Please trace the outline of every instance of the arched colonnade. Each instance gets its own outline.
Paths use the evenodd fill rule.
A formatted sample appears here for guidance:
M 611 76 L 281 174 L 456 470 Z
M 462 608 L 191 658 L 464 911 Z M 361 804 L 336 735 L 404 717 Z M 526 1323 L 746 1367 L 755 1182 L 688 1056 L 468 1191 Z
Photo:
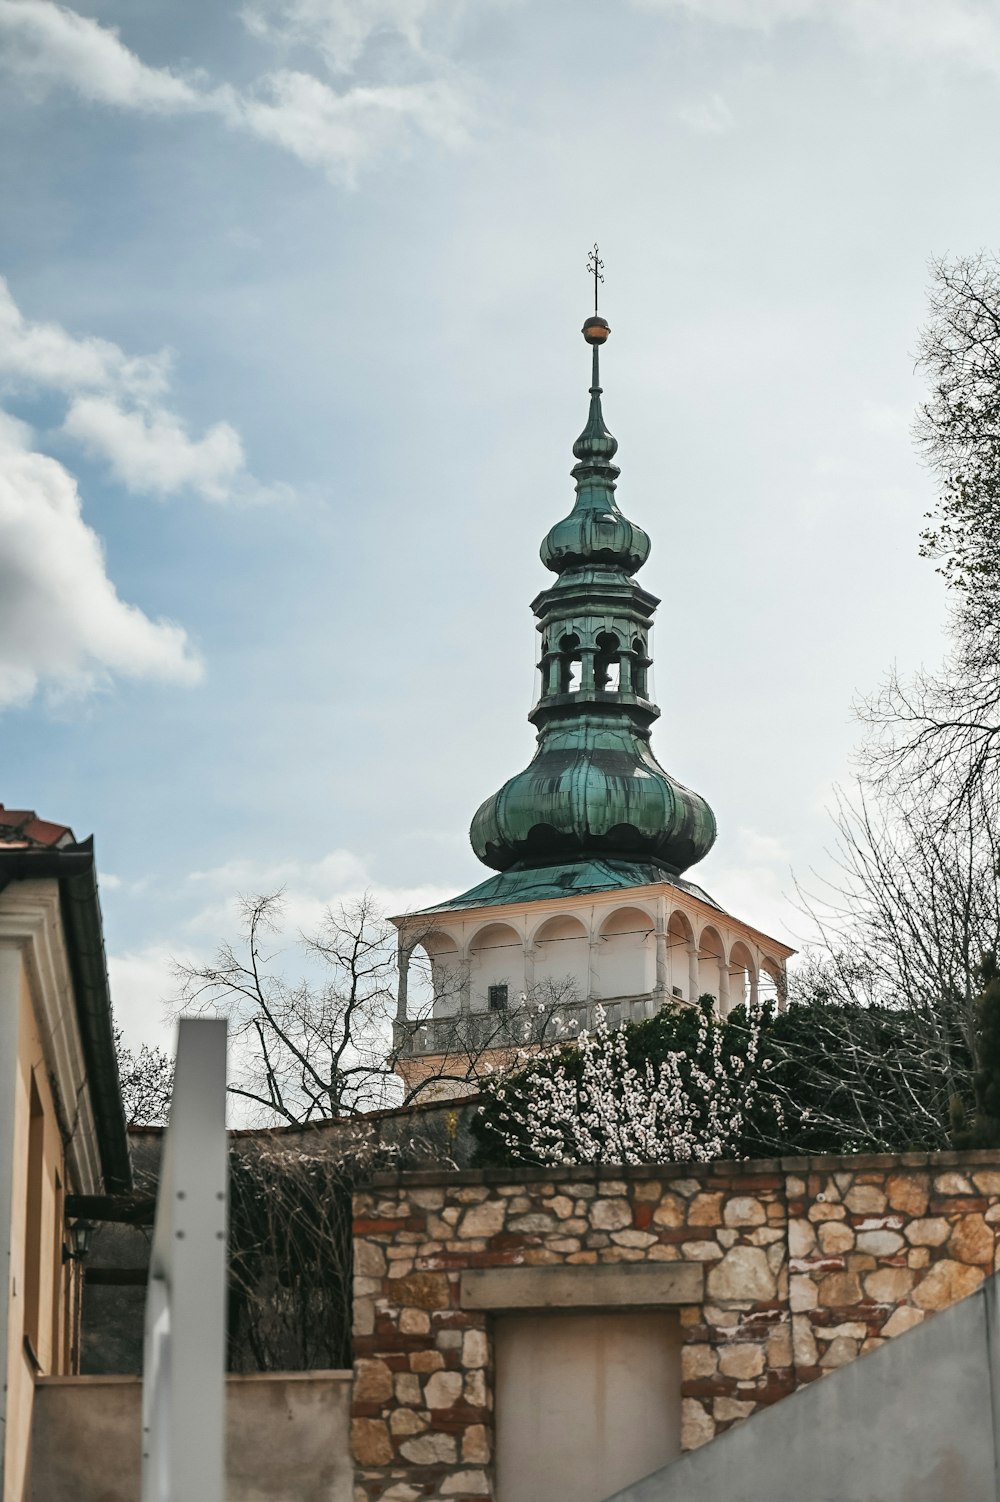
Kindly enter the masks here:
M 435 1018 L 488 1010 L 513 1010 L 523 1004 L 552 1005 L 645 1000 L 645 1008 L 614 1008 L 619 1017 L 649 1015 L 670 999 L 690 1002 L 707 993 L 715 997 L 722 1017 L 744 1000 L 753 1003 L 769 994 L 784 1006 L 785 982 L 784 959 L 761 946 L 760 936 L 721 913 L 710 917 L 665 899 L 623 899 L 615 904 L 586 904 L 574 910 L 482 915 L 417 916 L 405 921 L 400 932 L 400 1021 L 406 1021 L 407 971 L 415 955 L 429 963 Z

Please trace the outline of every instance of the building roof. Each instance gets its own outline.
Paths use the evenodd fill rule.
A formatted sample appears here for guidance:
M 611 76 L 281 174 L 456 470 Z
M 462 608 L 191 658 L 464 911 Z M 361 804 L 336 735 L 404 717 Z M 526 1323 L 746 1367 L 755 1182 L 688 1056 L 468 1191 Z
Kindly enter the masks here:
M 42 849 L 62 848 L 76 843 L 71 828 L 40 819 L 34 811 L 8 809 L 0 802 L 0 849 Z
M 439 913 L 522 902 L 544 901 L 608 891 L 666 883 L 722 912 L 722 907 L 701 888 L 648 862 L 634 862 L 609 858 L 577 861 L 537 867 L 514 868 L 500 873 L 455 898 L 421 911 Z
M 92 837 L 78 843 L 69 827 L 39 819 L 33 811 L 7 809 L 0 805 L 0 891 L 14 880 L 51 879 L 58 881 L 65 939 L 72 975 L 75 1001 L 105 1184 L 108 1192 L 124 1192 L 131 1188 L 131 1171 L 114 1036 L 114 1029 Z

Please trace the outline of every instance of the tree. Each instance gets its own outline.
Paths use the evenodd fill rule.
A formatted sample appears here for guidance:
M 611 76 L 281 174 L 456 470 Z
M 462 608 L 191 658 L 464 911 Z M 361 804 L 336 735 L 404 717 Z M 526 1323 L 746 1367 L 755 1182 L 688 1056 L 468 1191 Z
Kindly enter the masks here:
M 397 968 L 396 932 L 369 894 L 327 912 L 318 933 L 298 936 L 297 946 L 309 973 L 290 981 L 282 971 L 276 938 L 284 922 L 281 892 L 241 899 L 242 943 L 221 945 L 211 965 L 178 965 L 178 1011 L 227 1016 L 230 1029 L 230 1093 L 244 1102 L 257 1124 L 307 1124 L 405 1104 L 435 1084 L 475 1088 L 481 1079 L 523 1061 L 524 1050 L 543 1046 L 555 1036 L 556 1019 L 569 994 L 557 985 L 523 998 L 523 1005 L 511 1013 L 461 1013 L 435 1023 L 446 1038 L 448 1060 L 407 1090 L 397 1069 L 417 1031 L 432 1019 L 418 1013 L 402 1025 L 395 1021 Z M 459 991 L 462 977 L 456 973 L 451 980 Z
M 921 553 L 935 560 L 952 596 L 951 648 L 942 669 L 905 678 L 894 672 L 861 712 L 873 732 L 866 751 L 867 767 L 885 783 L 910 783 L 917 779 L 936 796 L 944 817 L 983 787 L 1000 783 L 1000 256 L 983 254 L 933 262 L 928 322 L 921 335 L 918 360 L 932 387 L 918 415 L 917 440 L 925 458 L 942 482 L 942 495 L 921 537 Z
M 174 1068 L 172 1059 L 161 1049 L 143 1044 L 136 1053 L 124 1043 L 122 1029 L 116 1028 L 114 1034 L 123 1104 L 126 1121 L 131 1124 L 150 1125 L 165 1125 L 168 1116 L 173 1087 Z
M 968 1093 L 968 1078 L 951 1078 L 957 1056 L 978 1064 L 980 1020 L 977 1004 L 983 956 L 1000 946 L 1000 823 L 991 789 L 977 786 L 945 818 L 918 778 L 911 785 L 859 784 L 853 798 L 841 793 L 834 817 L 836 844 L 832 853 L 834 870 L 817 895 L 798 889 L 802 905 L 821 940 L 807 956 L 796 982 L 800 994 L 821 995 L 841 1003 L 905 1010 L 923 1037 L 925 1051 L 936 1059 L 933 1076 L 950 1095 Z

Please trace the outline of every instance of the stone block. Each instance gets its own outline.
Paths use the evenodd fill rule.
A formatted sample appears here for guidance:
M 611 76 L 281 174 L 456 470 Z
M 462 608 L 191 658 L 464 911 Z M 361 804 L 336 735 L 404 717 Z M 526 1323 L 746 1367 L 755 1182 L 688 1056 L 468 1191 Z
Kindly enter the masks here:
M 389 1424 L 390 1432 L 397 1438 L 407 1438 L 424 1432 L 428 1429 L 430 1422 L 428 1415 L 417 1412 L 412 1407 L 399 1407 L 392 1411 L 389 1417 Z
M 469 1269 L 461 1274 L 460 1292 L 461 1308 L 492 1310 L 535 1308 L 570 1308 L 633 1307 L 700 1303 L 703 1295 L 703 1272 L 700 1266 L 682 1263 L 638 1262 L 624 1265 L 561 1265 L 557 1267 L 504 1267 Z M 613 1248 L 618 1257 L 627 1255 L 627 1249 Z
M 983 1282 L 984 1269 L 949 1259 L 943 1259 L 932 1265 L 914 1291 L 912 1297 L 914 1303 L 922 1309 L 929 1311 L 942 1309 L 971 1293 Z
M 485 1330 L 479 1329 L 470 1329 L 465 1332 L 462 1347 L 462 1365 L 467 1369 L 473 1369 L 485 1367 L 488 1361 L 488 1343 Z
M 892 1256 L 904 1247 L 903 1238 L 898 1232 L 889 1230 L 862 1230 L 857 1232 L 856 1239 L 857 1250 L 878 1257 Z
M 820 1248 L 825 1255 L 842 1255 L 853 1250 L 855 1242 L 855 1234 L 852 1228 L 842 1221 L 827 1221 L 818 1226 L 817 1235 Z
M 403 1442 L 400 1446 L 400 1452 L 404 1459 L 414 1465 L 427 1466 L 456 1464 L 457 1450 L 456 1440 L 453 1435 L 439 1432 L 429 1432 Z
M 708 1343 L 685 1344 L 681 1350 L 682 1381 L 689 1381 L 713 1377 L 718 1369 L 718 1351 Z
M 396 1373 L 395 1378 L 395 1396 L 398 1403 L 415 1406 L 420 1406 L 422 1402 L 422 1392 L 419 1377 L 411 1373 Z
M 800 1315 L 792 1318 L 792 1342 L 795 1365 L 808 1368 L 818 1364 L 818 1352 L 811 1321 L 807 1317 Z
M 724 1254 L 723 1250 L 715 1240 L 686 1241 L 682 1245 L 681 1250 L 684 1258 L 691 1261 L 704 1263 L 718 1261 Z
M 663 1228 L 674 1229 L 683 1226 L 685 1222 L 685 1203 L 677 1194 L 666 1193 L 653 1213 L 653 1223 Z
M 886 1193 L 876 1185 L 856 1183 L 845 1195 L 844 1203 L 849 1211 L 854 1214 L 880 1214 L 885 1211 L 887 1202 Z
M 595 1229 L 604 1231 L 619 1230 L 631 1225 L 632 1213 L 627 1201 L 623 1199 L 605 1199 L 597 1199 L 591 1208 L 590 1215 L 590 1223 Z M 602 1189 L 607 1187 L 602 1185 Z
M 956 1172 L 946 1172 L 936 1176 L 934 1180 L 934 1191 L 936 1195 L 944 1197 L 953 1197 L 974 1194 L 975 1190 L 969 1179 L 963 1174 Z
M 484 1425 L 469 1425 L 464 1431 L 462 1438 L 462 1460 L 476 1464 L 486 1464 L 490 1462 L 491 1452 L 489 1433 Z
M 729 1250 L 720 1261 L 709 1269 L 707 1282 L 708 1292 L 712 1299 L 728 1302 L 735 1301 L 758 1302 L 773 1300 L 777 1295 L 777 1282 L 762 1248 L 738 1245 Z
M 441 1370 L 444 1366 L 444 1358 L 438 1350 L 419 1350 L 411 1353 L 409 1359 L 411 1370 L 416 1373 L 431 1373 Z
M 910 1305 L 902 1305 L 893 1311 L 883 1326 L 881 1332 L 883 1336 L 890 1337 L 903 1333 L 921 1323 L 925 1317 L 923 1311 Z
M 463 1391 L 463 1398 L 466 1404 L 474 1408 L 481 1409 L 488 1406 L 488 1395 L 484 1370 L 478 1369 L 468 1373 L 465 1379 Z
M 894 1210 L 913 1217 L 925 1216 L 929 1199 L 929 1175 L 920 1173 L 890 1175 L 886 1183 L 888 1205 Z
M 405 1276 L 388 1278 L 385 1285 L 386 1294 L 396 1306 L 409 1306 L 430 1310 L 449 1307 L 449 1280 L 443 1273 L 429 1272 L 415 1272 Z
M 866 1296 L 878 1303 L 887 1304 L 898 1304 L 909 1295 L 915 1280 L 915 1273 L 907 1267 L 885 1267 L 868 1273 L 863 1276 L 863 1285 Z
M 683 1399 L 681 1406 L 681 1442 L 683 1450 L 693 1450 L 713 1439 L 716 1432 L 715 1422 L 700 1401 L 693 1399 Z
M 362 1358 L 356 1361 L 354 1367 L 353 1399 L 357 1403 L 384 1404 L 390 1402 L 393 1396 L 393 1373 L 383 1360 Z
M 463 1378 L 460 1372 L 440 1370 L 431 1375 L 425 1384 L 424 1391 L 424 1400 L 428 1410 L 445 1409 L 453 1406 L 462 1394 Z
M 384 1249 L 376 1243 L 365 1239 L 357 1239 L 354 1245 L 354 1271 L 356 1276 L 379 1279 L 386 1274 L 386 1259 Z
M 973 1181 L 980 1194 L 992 1197 L 1000 1197 L 1000 1171 L 992 1170 L 981 1170 L 971 1175 Z
M 459 1235 L 463 1238 L 489 1238 L 499 1233 L 504 1228 L 507 1207 L 502 1199 L 484 1201 L 467 1209 L 462 1218 L 459 1228 Z M 550 1223 L 549 1218 L 545 1216 L 546 1228 Z
M 995 1242 L 994 1233 L 981 1214 L 968 1214 L 958 1218 L 954 1223 L 948 1245 L 948 1250 L 952 1257 L 962 1262 L 992 1266 Z
M 463 1493 L 473 1496 L 489 1496 L 490 1488 L 485 1473 L 481 1470 L 463 1470 L 446 1477 L 441 1484 L 440 1491 L 443 1496 L 450 1496 Z
M 723 1213 L 724 1225 L 731 1227 L 750 1227 L 763 1225 L 767 1218 L 765 1209 L 759 1200 L 751 1196 L 734 1195 L 726 1201 Z
M 856 1273 L 836 1272 L 827 1275 L 821 1279 L 818 1289 L 818 1301 L 821 1306 L 830 1307 L 838 1307 L 860 1302 L 862 1295 L 860 1280 Z
M 807 1220 L 797 1217 L 790 1220 L 788 1224 L 788 1241 L 790 1255 L 794 1258 L 805 1258 L 811 1256 L 816 1246 L 817 1233 L 812 1224 Z
M 913 1220 L 905 1229 L 904 1233 L 908 1241 L 913 1245 L 934 1246 L 943 1245 L 949 1236 L 951 1228 L 948 1221 L 939 1217 Z
M 352 1452 L 356 1461 L 362 1465 L 380 1466 L 390 1464 L 393 1459 L 393 1448 L 386 1423 L 381 1420 L 366 1418 L 354 1418 L 351 1425 Z
M 829 1370 L 838 1368 L 855 1359 L 859 1351 L 859 1344 L 857 1340 L 842 1336 L 833 1339 L 819 1360 L 819 1364 L 821 1368 Z
M 741 1420 L 753 1414 L 756 1404 L 752 1401 L 736 1399 L 729 1397 L 716 1397 L 713 1402 L 713 1416 L 717 1422 L 729 1422 Z
M 687 1223 L 691 1226 L 718 1226 L 721 1222 L 721 1207 L 723 1196 L 722 1192 L 701 1192 L 694 1196 L 690 1203 L 688 1210 Z
M 407 1335 L 424 1335 L 430 1332 L 430 1319 L 428 1314 L 423 1310 L 412 1308 L 403 1308 L 400 1312 L 400 1332 Z
M 758 1376 L 764 1371 L 765 1361 L 763 1349 L 759 1345 L 750 1343 L 738 1343 L 721 1348 L 719 1356 L 719 1370 L 721 1375 L 739 1380 L 748 1380 Z

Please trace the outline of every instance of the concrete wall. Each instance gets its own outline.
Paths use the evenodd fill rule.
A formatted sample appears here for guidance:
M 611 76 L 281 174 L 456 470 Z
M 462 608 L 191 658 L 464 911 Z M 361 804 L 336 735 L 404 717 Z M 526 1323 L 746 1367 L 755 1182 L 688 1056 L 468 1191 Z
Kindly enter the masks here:
M 996 1502 L 1000 1457 L 997 1423 L 1000 1412 L 1000 1327 L 995 1276 L 978 1291 L 927 1323 L 763 1412 L 709 1444 L 616 1494 L 614 1502 L 713 1502 L 736 1497 L 742 1502 L 982 1502 Z
M 600 1502 L 608 1493 L 680 1455 L 681 1339 L 677 1311 L 630 1311 L 508 1313 L 497 1316 L 493 1327 L 496 1370 L 496 1461 L 498 1502 Z
M 226 1442 L 227 1468 L 226 1502 L 352 1502 L 352 1472 L 349 1448 L 350 1372 L 315 1372 L 231 1378 L 227 1381 Z M 141 1460 L 141 1382 L 133 1377 L 42 1378 L 36 1393 L 32 1444 L 30 1502 L 135 1502 L 139 1495 Z

